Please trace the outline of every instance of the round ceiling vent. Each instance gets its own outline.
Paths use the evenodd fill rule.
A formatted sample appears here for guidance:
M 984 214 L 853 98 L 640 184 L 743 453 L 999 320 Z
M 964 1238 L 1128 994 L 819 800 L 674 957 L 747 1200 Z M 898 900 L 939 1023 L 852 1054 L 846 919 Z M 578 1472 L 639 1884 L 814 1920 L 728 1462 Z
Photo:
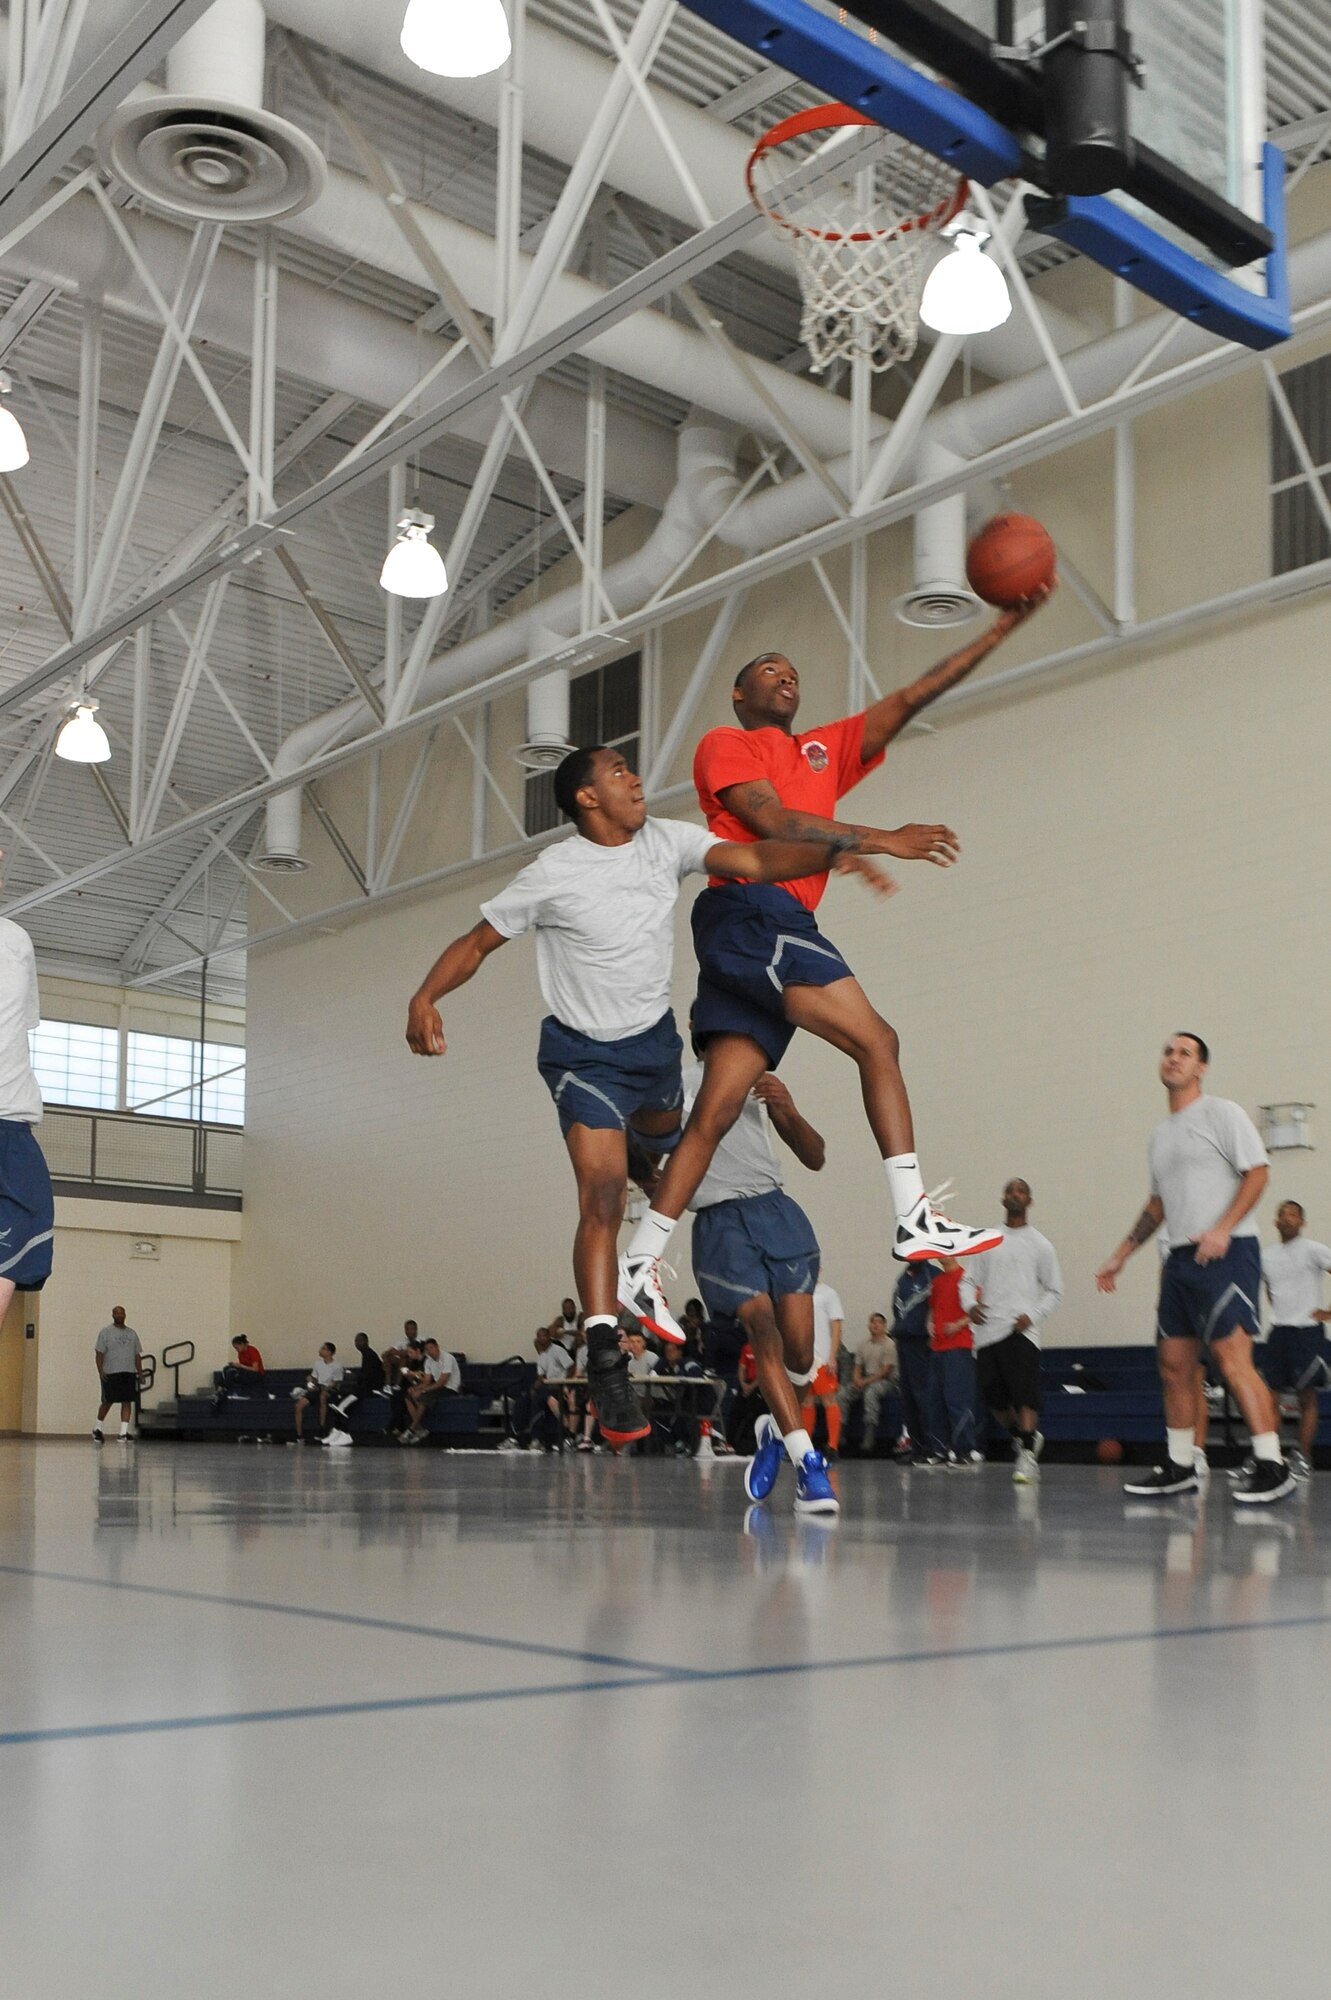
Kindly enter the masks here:
M 556 769 L 573 747 L 567 740 L 545 737 L 534 739 L 517 746 L 512 753 L 515 760 L 524 768 L 534 773 Z
M 269 112 L 192 98 L 159 96 L 150 103 L 124 105 L 102 128 L 97 146 L 102 167 L 158 209 L 194 220 L 245 223 L 270 222 L 300 211 L 318 199 L 326 180 L 326 164 L 317 147 L 300 129 Z
M 257 870 L 274 873 L 297 873 L 306 871 L 310 866 L 309 862 L 300 852 L 276 850 L 266 848 L 250 855 L 250 865 Z
M 964 586 L 944 581 L 937 581 L 914 586 L 894 601 L 892 608 L 897 620 L 913 627 L 937 629 L 963 625 L 973 620 L 982 608 L 981 601 Z

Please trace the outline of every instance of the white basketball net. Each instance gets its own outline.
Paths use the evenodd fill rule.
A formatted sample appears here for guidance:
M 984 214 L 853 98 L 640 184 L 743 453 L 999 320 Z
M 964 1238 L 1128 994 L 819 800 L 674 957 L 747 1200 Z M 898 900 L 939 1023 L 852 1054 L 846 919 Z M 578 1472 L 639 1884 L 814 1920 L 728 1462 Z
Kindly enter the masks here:
M 801 336 L 811 355 L 813 373 L 822 373 L 836 358 L 864 359 L 876 373 L 910 357 L 916 348 L 926 261 L 936 232 L 963 207 L 967 183 L 934 156 L 904 140 L 867 168 L 848 162 L 846 177 L 827 179 L 807 190 L 783 196 L 779 183 L 829 144 L 826 128 L 780 142 L 777 127 L 750 159 L 749 184 L 753 199 L 794 254 L 803 300 Z

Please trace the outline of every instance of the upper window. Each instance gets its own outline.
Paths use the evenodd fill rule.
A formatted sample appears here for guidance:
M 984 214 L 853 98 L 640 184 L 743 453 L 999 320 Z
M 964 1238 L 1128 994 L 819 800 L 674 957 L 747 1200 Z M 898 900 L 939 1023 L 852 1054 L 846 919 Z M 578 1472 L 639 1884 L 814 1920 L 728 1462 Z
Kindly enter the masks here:
M 245 1050 L 241 1046 L 198 1042 L 189 1038 L 131 1032 L 128 1037 L 127 1108 L 139 1113 L 243 1126 L 245 1105 Z
M 116 1029 L 44 1020 L 28 1035 L 32 1062 L 44 1103 L 114 1111 L 118 1101 L 119 1036 Z
M 573 745 L 603 745 L 620 750 L 632 768 L 636 768 L 640 749 L 641 654 L 633 654 L 596 668 L 573 679 L 570 689 L 570 737 Z M 547 832 L 559 824 L 562 816 L 554 798 L 552 771 L 529 773 L 524 789 L 524 826 L 529 835 Z
M 1314 471 L 1314 480 L 1309 479 L 1283 413 L 1273 400 L 1271 407 L 1272 573 L 1281 575 L 1331 556 L 1331 388 L 1331 357 L 1323 357 L 1282 373 L 1279 381 Z

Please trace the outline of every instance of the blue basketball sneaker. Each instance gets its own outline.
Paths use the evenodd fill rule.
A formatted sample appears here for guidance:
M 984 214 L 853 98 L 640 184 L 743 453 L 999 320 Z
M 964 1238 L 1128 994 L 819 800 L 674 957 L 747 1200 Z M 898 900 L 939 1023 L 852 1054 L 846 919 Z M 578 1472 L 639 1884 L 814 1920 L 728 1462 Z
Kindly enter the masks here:
M 807 1453 L 796 1470 L 796 1492 L 794 1508 L 796 1515 L 839 1515 L 839 1502 L 829 1478 L 827 1463 L 822 1454 L 815 1450 Z
M 744 1483 L 746 1493 L 752 1502 L 766 1499 L 776 1483 L 785 1454 L 783 1441 L 777 1425 L 768 1414 L 758 1418 L 755 1429 L 756 1452 L 745 1470 Z

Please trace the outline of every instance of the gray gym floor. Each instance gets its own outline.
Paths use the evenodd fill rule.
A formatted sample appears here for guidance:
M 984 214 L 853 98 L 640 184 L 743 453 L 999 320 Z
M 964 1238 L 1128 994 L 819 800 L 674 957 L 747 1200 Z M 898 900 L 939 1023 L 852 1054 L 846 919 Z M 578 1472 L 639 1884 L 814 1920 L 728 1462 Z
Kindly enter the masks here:
M 965 1476 L 843 1466 L 843 1520 L 831 1529 L 793 1521 L 788 1472 L 752 1534 L 735 1464 L 491 1456 L 0 1442 L 0 1886 L 5 1991 L 19 1999 L 360 1995 L 409 1982 L 485 1995 L 674 1996 L 694 1985 L 744 1999 L 803 1989 L 998 1996 L 1223 1995 L 1270 1989 L 1303 2000 L 1328 1989 L 1325 1825 L 1331 1766 L 1324 1707 L 1331 1674 L 1331 1478 L 1256 1516 L 1234 1509 L 1222 1474 L 1205 1502 L 1125 1503 L 1115 1471 L 1048 1466 L 1040 1490 L 1014 1489 L 1003 1466 Z

